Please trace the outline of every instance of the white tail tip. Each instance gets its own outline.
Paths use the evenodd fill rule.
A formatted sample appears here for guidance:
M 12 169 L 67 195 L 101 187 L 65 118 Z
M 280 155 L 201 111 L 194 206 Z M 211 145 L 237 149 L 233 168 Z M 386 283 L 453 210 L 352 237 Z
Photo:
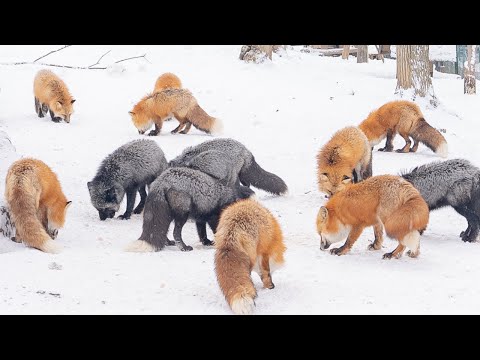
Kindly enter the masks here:
M 231 305 L 232 310 L 235 314 L 240 315 L 247 315 L 252 314 L 255 306 L 254 300 L 252 298 L 248 297 L 241 297 L 239 298 L 234 300 Z
M 40 246 L 39 247 L 40 250 L 44 252 L 49 253 L 56 254 L 61 252 L 63 248 L 62 247 L 62 246 L 52 240 L 47 240 Z
M 444 142 L 437 148 L 436 153 L 436 154 L 443 158 L 447 158 L 448 154 L 448 144 L 445 142 Z
M 155 248 L 150 244 L 145 241 L 141 240 L 136 240 L 128 245 L 124 250 L 127 252 L 154 252 Z
M 223 123 L 220 119 L 216 118 L 215 117 L 215 121 L 212 127 L 211 132 L 213 134 L 219 134 L 223 133 Z

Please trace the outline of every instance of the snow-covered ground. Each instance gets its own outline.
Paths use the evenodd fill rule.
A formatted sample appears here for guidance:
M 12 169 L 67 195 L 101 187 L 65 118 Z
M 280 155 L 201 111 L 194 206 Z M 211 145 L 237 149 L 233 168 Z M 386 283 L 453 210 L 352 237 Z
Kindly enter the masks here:
M 382 260 L 382 254 L 396 247 L 396 242 L 387 239 L 381 252 L 371 252 L 366 250 L 374 231 L 367 229 L 348 255 L 337 257 L 321 251 L 315 228 L 315 216 L 324 199 L 317 189 L 315 154 L 338 128 L 360 123 L 370 111 L 395 98 L 395 60 L 371 61 L 367 64 L 356 64 L 356 59 L 321 57 L 290 48 L 282 57 L 274 55 L 273 62 L 259 65 L 245 64 L 238 60 L 240 46 L 73 46 L 41 60 L 50 63 L 84 66 L 92 65 L 108 50 L 113 50 L 100 62 L 107 65 L 122 58 L 146 54 L 148 61 L 138 59 L 120 63 L 106 70 L 78 70 L 52 67 L 66 82 L 77 101 L 71 123 L 54 124 L 47 118 L 39 119 L 34 112 L 33 77 L 42 66 L 0 66 L 0 125 L 9 135 L 19 155 L 41 158 L 57 173 L 67 196 L 73 203 L 69 210 L 66 225 L 56 240 L 65 248 L 61 254 L 52 256 L 0 237 L 0 313 L 123 314 L 231 314 L 230 310 L 217 285 L 213 262 L 214 249 L 204 247 L 199 243 L 194 224 L 189 221 L 184 228 L 184 241 L 195 249 L 185 254 L 174 247 L 157 253 L 139 254 L 126 253 L 122 249 L 141 234 L 142 216 L 134 214 L 129 222 L 114 219 L 101 222 L 89 199 L 87 184 L 106 155 L 128 140 L 141 138 L 131 123 L 128 112 L 136 101 L 152 89 L 158 75 L 168 71 L 176 73 L 208 113 L 224 120 L 224 135 L 241 141 L 251 150 L 262 167 L 281 176 L 289 186 L 289 196 L 275 197 L 256 189 L 258 199 L 277 216 L 282 227 L 287 247 L 285 266 L 273 274 L 274 290 L 262 290 L 259 276 L 252 274 L 258 293 L 255 314 L 301 314 L 480 313 L 480 244 L 463 243 L 457 235 L 466 228 L 466 220 L 450 208 L 431 213 L 429 226 L 421 240 L 421 254 L 418 259 Z M 434 72 L 434 90 L 442 104 L 435 110 L 420 102 L 426 118 L 434 127 L 445 129 L 451 157 L 464 157 L 479 165 L 478 118 L 480 103 L 477 96 L 463 95 L 463 82 L 458 76 Z M 373 174 L 391 174 L 439 159 L 422 144 L 417 154 L 374 153 Z M 178 125 L 174 121 L 166 122 L 160 136 L 154 138 L 170 160 L 186 147 L 212 138 L 193 128 L 188 135 L 171 135 L 169 131 Z M 1 46 L 0 62 L 31 61 L 57 46 Z M 395 147 L 403 146 L 403 139 L 396 137 Z M 6 176 L 2 170 L 0 181 Z

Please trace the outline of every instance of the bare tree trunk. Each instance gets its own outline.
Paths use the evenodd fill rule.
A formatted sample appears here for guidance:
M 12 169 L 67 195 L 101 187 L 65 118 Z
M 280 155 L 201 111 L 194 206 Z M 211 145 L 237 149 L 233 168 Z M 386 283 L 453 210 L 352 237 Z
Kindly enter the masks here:
M 403 97 L 405 90 L 413 89 L 412 101 L 418 96 L 429 98 L 431 104 L 435 106 L 437 105 L 437 100 L 433 90 L 430 72 L 429 49 L 429 45 L 397 45 L 397 85 L 395 93 L 399 94 Z
M 464 94 L 476 94 L 476 84 L 475 73 L 476 51 L 476 45 L 467 45 L 467 62 L 464 68 Z
M 239 59 L 247 62 L 262 63 L 267 57 L 272 61 L 272 53 L 274 49 L 274 45 L 244 45 L 241 49 L 240 55 Z M 276 50 L 279 48 L 277 46 Z
M 367 63 L 368 61 L 368 45 L 357 45 L 357 63 Z
M 345 45 L 343 46 L 342 59 L 348 59 L 350 50 L 350 45 Z

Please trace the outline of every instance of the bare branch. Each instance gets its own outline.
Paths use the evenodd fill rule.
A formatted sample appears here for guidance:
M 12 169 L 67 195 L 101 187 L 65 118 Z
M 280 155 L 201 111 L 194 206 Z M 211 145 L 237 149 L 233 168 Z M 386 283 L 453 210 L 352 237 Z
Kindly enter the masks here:
M 99 64 L 103 57 L 107 55 L 107 54 L 111 52 L 111 50 L 108 51 L 101 56 L 96 63 L 89 66 L 88 68 L 93 68 L 94 66 Z
M 35 63 L 39 60 L 51 54 L 62 50 L 68 47 L 73 46 L 71 45 L 67 45 L 63 46 L 63 47 L 56 50 L 51 51 L 48 53 L 34 60 L 33 63 Z
M 138 58 L 145 58 L 146 60 L 145 56 L 146 58 L 146 54 L 144 54 L 144 55 L 132 57 L 124 59 L 119 60 L 114 63 L 119 63 L 125 61 Z

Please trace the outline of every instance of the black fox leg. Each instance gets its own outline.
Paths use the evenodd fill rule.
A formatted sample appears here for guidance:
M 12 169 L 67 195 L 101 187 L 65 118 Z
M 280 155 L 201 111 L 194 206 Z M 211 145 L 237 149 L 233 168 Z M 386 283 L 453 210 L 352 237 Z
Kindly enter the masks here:
M 146 202 L 144 212 L 142 229 L 142 233 L 139 239 L 144 241 L 154 246 L 156 251 L 163 249 L 167 245 L 171 245 L 176 244 L 172 241 L 168 240 L 167 235 L 170 224 L 173 219 L 168 204 L 164 201 L 152 198 L 148 198 Z
M 416 152 L 418 148 L 419 144 L 419 140 L 412 136 L 413 140 L 414 140 L 414 144 L 413 147 L 410 148 L 410 152 Z
M 118 216 L 119 219 L 126 220 L 130 219 L 133 209 L 135 203 L 136 197 L 137 188 L 128 188 L 127 190 L 126 188 L 127 203 L 127 207 L 125 213 L 122 215 Z
M 196 224 L 197 232 L 201 242 L 202 242 L 203 245 L 207 246 L 214 245 L 214 242 L 208 239 L 207 236 L 206 226 L 206 222 L 202 221 L 197 221 Z
M 146 189 L 146 185 L 144 185 L 140 187 L 138 191 L 140 195 L 140 202 L 134 210 L 134 214 L 139 214 L 143 211 L 145 204 L 145 203 L 147 196 Z
M 373 174 L 373 168 L 372 164 L 373 160 L 373 154 L 371 154 L 369 163 L 368 164 L 367 168 L 363 173 L 363 179 L 366 179 L 372 176 Z
M 473 242 L 477 238 L 479 231 L 479 219 L 475 213 L 472 210 L 465 206 L 458 206 L 453 208 L 460 214 L 465 217 L 468 223 L 467 229 L 460 234 L 460 236 L 464 242 Z
M 185 127 L 181 132 L 180 130 L 180 134 L 187 134 L 189 131 L 192 125 L 191 122 L 188 122 Z
M 161 129 L 162 128 L 155 123 L 155 129 L 150 131 L 148 134 L 148 136 L 155 136 L 159 134 L 161 130 Z
M 42 103 L 41 108 L 43 115 L 46 115 L 48 113 L 49 109 L 48 105 L 47 104 L 43 104 Z
M 190 251 L 194 249 L 190 246 L 187 246 L 183 241 L 181 236 L 181 232 L 184 225 L 188 219 L 188 215 L 185 215 L 181 217 L 175 217 L 174 237 L 177 247 L 182 251 Z
M 52 110 L 49 109 L 49 111 L 51 118 L 52 121 L 58 123 L 62 121 L 62 119 L 58 117 L 55 117 L 55 116 Z
M 400 133 L 400 136 L 405 140 L 405 144 L 403 148 L 399 149 L 396 150 L 396 152 L 402 153 L 406 153 L 410 151 L 410 149 L 411 141 L 408 134 L 404 134 Z
M 35 103 L 35 110 L 38 116 L 38 117 L 43 118 L 44 116 L 42 109 L 42 107 L 39 101 L 36 97 L 34 97 Z
M 380 151 L 391 152 L 393 149 L 393 138 L 394 136 L 393 131 L 389 130 L 387 132 L 386 143 L 384 148 L 377 149 Z
M 173 134 L 175 134 L 181 130 L 185 125 L 185 123 L 180 123 L 175 129 L 170 132 Z
M 220 216 L 218 215 L 214 215 L 210 217 L 207 222 L 209 226 L 215 235 L 219 222 Z
M 358 183 L 359 181 L 359 177 L 356 170 L 354 169 L 352 172 L 353 183 Z

